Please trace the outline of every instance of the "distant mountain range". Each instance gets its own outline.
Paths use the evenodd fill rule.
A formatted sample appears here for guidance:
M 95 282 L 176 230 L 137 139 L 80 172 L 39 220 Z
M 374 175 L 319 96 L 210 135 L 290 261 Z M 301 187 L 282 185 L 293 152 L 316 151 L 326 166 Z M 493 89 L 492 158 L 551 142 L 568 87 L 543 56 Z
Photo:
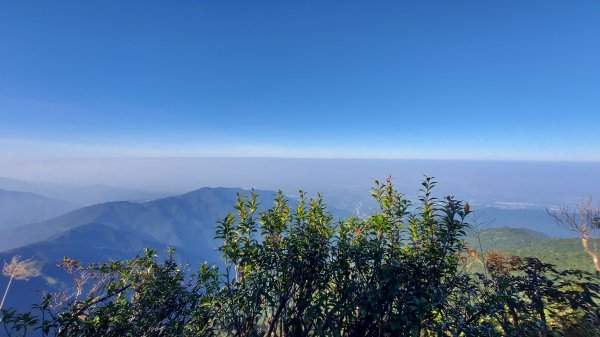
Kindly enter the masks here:
M 79 186 L 44 182 L 32 182 L 0 177 L 0 189 L 23 192 L 29 192 L 45 196 L 54 199 L 62 200 L 80 206 L 86 206 L 105 202 L 126 200 L 131 201 L 148 200 L 166 196 L 162 193 L 152 192 L 102 185 Z
M 46 220 L 63 214 L 80 207 L 76 204 L 46 197 L 38 194 L 0 189 L 0 230 L 40 221 Z
M 181 195 L 139 203 L 126 201 L 109 202 L 81 208 L 50 220 L 9 229 L 1 232 L 0 252 L 24 246 L 44 240 L 61 233 L 65 233 L 81 226 L 92 224 L 101 224 L 113 229 L 153 239 L 166 245 L 182 247 L 192 247 L 196 249 L 213 248 L 214 227 L 218 221 L 233 209 L 233 205 L 238 193 L 250 193 L 237 188 L 204 188 Z M 261 195 L 264 205 L 269 205 L 275 192 L 268 191 L 256 191 Z
M 482 228 L 512 227 L 517 228 L 524 228 L 544 233 L 553 237 L 564 237 L 564 238 L 577 236 L 577 234 L 570 231 L 566 228 L 559 226 L 544 208 L 520 208 L 516 209 L 492 207 L 479 207 L 475 205 L 473 208 L 474 212 L 467 221 Z

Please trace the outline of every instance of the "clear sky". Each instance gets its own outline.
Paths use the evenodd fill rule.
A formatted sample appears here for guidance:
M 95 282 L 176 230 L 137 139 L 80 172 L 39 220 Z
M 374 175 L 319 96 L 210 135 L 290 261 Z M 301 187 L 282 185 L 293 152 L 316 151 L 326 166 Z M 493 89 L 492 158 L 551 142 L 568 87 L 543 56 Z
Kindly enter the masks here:
M 260 1 L 80 1 L 0 1 L 0 158 L 26 156 L 211 156 L 504 159 L 600 160 L 600 1 Z

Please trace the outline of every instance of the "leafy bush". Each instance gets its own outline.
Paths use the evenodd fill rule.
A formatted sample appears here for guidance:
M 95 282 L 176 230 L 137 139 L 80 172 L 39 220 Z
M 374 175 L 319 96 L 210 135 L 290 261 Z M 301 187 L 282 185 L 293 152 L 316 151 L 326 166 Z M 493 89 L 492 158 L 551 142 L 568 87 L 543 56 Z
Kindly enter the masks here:
M 172 252 L 164 262 L 157 260 L 156 252 L 147 249 L 145 255 L 131 260 L 83 267 L 69 259 L 64 265 L 80 286 L 75 297 L 48 296 L 30 313 L 3 312 L 3 322 L 7 335 L 24 335 L 37 329 L 45 336 L 421 336 L 547 336 L 597 332 L 593 318 L 600 289 L 595 276 L 577 271 L 556 271 L 553 266 L 534 259 L 511 258 L 492 253 L 483 258 L 465 246 L 464 239 L 470 207 L 452 197 L 438 199 L 431 194 L 436 183 L 430 178 L 425 178 L 418 203 L 414 206 L 395 189 L 390 178 L 382 183 L 376 182 L 372 193 L 381 208 L 367 219 L 351 218 L 335 222 L 320 197 L 308 198 L 302 192 L 298 204 L 292 208 L 282 193 L 278 194 L 272 207 L 264 212 L 258 212 L 259 201 L 256 194 L 238 199 L 234 211 L 221 221 L 216 231 L 224 261 L 222 268 L 204 265 L 195 273 L 187 273 L 174 261 Z M 483 272 L 475 273 L 467 268 L 470 259 L 477 259 L 483 266 Z

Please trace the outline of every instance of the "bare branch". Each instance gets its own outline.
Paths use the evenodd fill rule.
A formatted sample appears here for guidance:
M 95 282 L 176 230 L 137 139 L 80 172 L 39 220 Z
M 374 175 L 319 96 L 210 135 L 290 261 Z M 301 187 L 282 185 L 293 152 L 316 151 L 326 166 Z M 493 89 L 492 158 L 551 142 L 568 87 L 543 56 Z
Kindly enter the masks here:
M 556 223 L 573 231 L 579 234 L 584 251 L 592 258 L 595 271 L 600 274 L 600 264 L 598 256 L 590 247 L 589 238 L 598 228 L 598 220 L 600 217 L 600 206 L 594 208 L 592 198 L 591 196 L 581 200 L 576 204 L 575 208 L 571 211 L 568 206 L 563 206 L 556 210 L 546 210 L 554 219 Z

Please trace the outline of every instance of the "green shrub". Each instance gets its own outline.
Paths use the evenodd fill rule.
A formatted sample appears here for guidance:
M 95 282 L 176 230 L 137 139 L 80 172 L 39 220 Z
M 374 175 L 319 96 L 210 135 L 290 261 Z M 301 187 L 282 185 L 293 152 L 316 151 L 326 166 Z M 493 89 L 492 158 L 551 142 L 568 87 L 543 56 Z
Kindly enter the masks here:
M 5 310 L 3 321 L 7 335 L 24 335 L 38 329 L 43 336 L 360 336 L 550 336 L 567 332 L 575 335 L 577 326 L 595 312 L 599 289 L 595 276 L 576 271 L 558 271 L 536 259 L 512 258 L 490 253 L 485 260 L 465 246 L 464 239 L 470 207 L 452 197 L 438 199 L 431 194 L 436 182 L 427 177 L 423 183 L 418 203 L 414 206 L 395 189 L 390 178 L 382 183 L 376 181 L 372 194 L 381 208 L 368 218 L 351 218 L 336 222 L 328 212 L 320 196 L 309 198 L 302 192 L 298 204 L 292 207 L 280 191 L 272 207 L 264 212 L 258 212 L 258 196 L 253 193 L 248 197 L 240 196 L 233 212 L 221 221 L 215 232 L 223 258 L 223 267 L 212 267 L 205 264 L 195 273 L 186 273 L 175 263 L 172 254 L 161 263 L 151 249 L 136 259 L 83 267 L 74 262 L 66 265 L 75 279 L 87 278 L 84 287 L 87 295 L 57 302 L 55 297 L 46 297 L 33 313 L 21 314 Z M 484 272 L 474 273 L 467 270 L 468 260 L 474 258 L 482 262 Z M 593 331 L 594 323 L 585 326 Z

